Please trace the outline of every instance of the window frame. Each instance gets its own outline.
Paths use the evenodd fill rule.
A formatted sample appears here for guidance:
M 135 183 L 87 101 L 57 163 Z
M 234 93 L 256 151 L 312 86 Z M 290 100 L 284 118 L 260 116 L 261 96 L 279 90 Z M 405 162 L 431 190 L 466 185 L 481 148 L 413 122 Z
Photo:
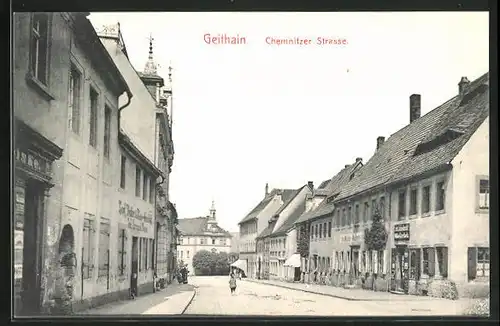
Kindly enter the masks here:
M 489 213 L 489 206 L 491 203 L 491 197 L 490 199 L 491 192 L 489 180 L 489 176 L 487 175 L 478 175 L 474 178 L 476 179 L 476 183 L 475 192 L 476 202 L 475 207 L 476 213 Z M 488 194 L 487 198 L 488 207 L 481 207 L 481 194 L 480 192 L 481 188 L 480 184 L 482 180 L 487 180 L 488 182 Z
M 110 241 L 111 227 L 109 219 L 104 219 L 104 218 L 100 220 L 99 227 L 99 234 L 98 243 L 99 241 L 98 250 L 98 278 L 103 277 L 108 277 L 110 273 Z M 106 260 L 104 263 L 101 259 L 104 254 L 101 250 L 102 242 L 105 238 L 106 236 L 107 247 L 105 257 L 106 255 Z M 107 228 L 106 232 L 104 232 L 103 228 Z
M 142 179 L 142 171 L 141 167 L 137 164 L 135 166 L 135 196 L 141 198 Z
M 405 220 L 405 219 L 407 215 L 407 207 L 406 203 L 408 195 L 407 193 L 407 189 L 405 188 L 400 188 L 402 189 L 398 189 L 397 194 L 398 192 L 397 203 L 397 209 L 398 207 L 397 214 L 397 220 L 400 221 Z M 403 204 L 403 208 L 402 210 L 401 204 Z M 403 197 L 400 196 L 404 195 L 403 196 Z
M 103 155 L 105 159 L 105 160 L 110 161 L 111 153 L 111 148 L 112 122 L 113 110 L 111 106 L 107 103 L 105 103 L 104 108 L 104 119 L 103 142 Z
M 424 217 L 429 216 L 432 210 L 431 204 L 432 202 L 432 184 L 428 183 L 424 183 L 421 188 L 420 203 L 421 216 Z M 428 190 L 427 205 L 427 211 L 424 211 L 425 193 L 425 189 L 427 188 Z
M 436 180 L 435 185 L 434 202 L 435 200 L 434 207 L 436 213 L 441 213 L 446 211 L 446 180 L 443 178 L 439 178 L 441 179 Z M 440 192 L 439 191 L 439 184 L 442 183 L 442 187 L 443 187 L 442 191 L 443 199 L 443 206 L 442 208 L 438 208 L 438 201 Z
M 36 81 L 39 85 L 45 87 L 48 91 L 48 87 L 50 83 L 49 79 L 50 65 L 50 44 L 52 25 L 52 14 L 43 12 L 37 12 L 35 13 L 31 13 L 30 18 L 30 27 L 29 50 L 29 74 L 32 80 Z M 38 67 L 33 66 L 34 55 L 39 58 L 38 52 L 33 48 L 33 43 L 35 36 L 35 20 L 36 16 L 45 16 L 46 18 L 45 49 L 45 72 L 43 70 L 44 80 L 40 79 L 38 75 L 39 75 Z M 37 39 L 39 43 L 42 39 L 43 35 L 38 35 Z M 35 61 L 39 64 L 39 59 Z
M 124 228 L 119 228 L 118 237 L 119 244 L 118 251 L 118 257 L 119 259 L 117 263 L 118 267 L 118 276 L 122 276 L 126 275 L 126 258 L 127 240 L 126 229 Z
M 149 198 L 148 190 L 149 186 L 149 176 L 144 172 L 142 178 L 142 199 L 146 202 Z
M 97 150 L 99 146 L 98 138 L 99 134 L 98 129 L 99 131 L 99 111 L 101 99 L 101 95 L 99 89 L 95 84 L 91 82 L 88 90 L 89 98 L 88 105 L 89 103 L 88 109 L 89 108 L 88 114 L 89 132 L 88 145 L 93 148 Z M 95 108 L 92 104 L 94 103 L 92 94 L 96 94 L 95 101 Z
M 126 176 L 127 162 L 127 158 L 126 156 L 122 154 L 120 160 L 120 188 L 122 189 L 126 189 Z
M 68 110 L 70 115 L 69 124 L 69 128 L 72 134 L 80 137 L 82 133 L 82 119 L 83 115 L 82 113 L 84 93 L 84 81 L 85 79 L 82 67 L 78 64 L 74 58 L 70 58 L 70 66 L 68 78 Z M 78 79 L 77 91 L 75 93 L 75 89 L 73 85 L 74 75 L 77 75 Z M 78 118 L 75 118 L 75 110 L 78 114 Z M 74 128 L 76 124 L 77 128 Z
M 411 186 L 409 190 L 408 197 L 409 197 L 408 214 L 410 218 L 415 218 L 418 214 L 419 209 L 418 200 L 419 194 L 418 187 L 416 186 Z M 412 200 L 412 196 L 413 192 L 415 194 L 414 199 L 414 203 Z M 414 207 L 411 206 L 415 205 L 414 206 Z

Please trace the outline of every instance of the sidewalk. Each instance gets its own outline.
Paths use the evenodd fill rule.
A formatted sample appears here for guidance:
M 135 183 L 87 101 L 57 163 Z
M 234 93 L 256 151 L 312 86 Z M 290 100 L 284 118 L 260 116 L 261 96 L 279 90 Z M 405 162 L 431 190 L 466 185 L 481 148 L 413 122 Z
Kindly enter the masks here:
M 322 285 L 298 283 L 293 283 L 270 280 L 259 280 L 246 278 L 242 281 L 252 282 L 280 287 L 289 289 L 296 290 L 333 297 L 354 301 L 433 301 L 437 299 L 425 296 L 405 295 L 400 295 L 387 292 L 379 292 L 361 289 L 347 289 L 326 285 Z M 443 301 L 447 299 L 439 299 Z
M 91 309 L 78 313 L 80 315 L 126 315 L 149 314 L 174 315 L 183 313 L 194 298 L 196 292 L 194 286 L 181 284 L 171 284 L 164 289 L 158 292 L 144 295 L 133 300 L 119 301 L 115 302 Z

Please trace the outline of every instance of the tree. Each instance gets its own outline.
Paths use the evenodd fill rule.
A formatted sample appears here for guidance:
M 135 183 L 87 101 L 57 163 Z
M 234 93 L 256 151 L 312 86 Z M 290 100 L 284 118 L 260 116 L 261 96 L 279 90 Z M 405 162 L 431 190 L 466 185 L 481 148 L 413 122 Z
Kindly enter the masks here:
M 228 253 L 223 252 L 219 252 L 216 256 L 216 261 L 214 273 L 216 275 L 227 275 L 229 272 L 229 266 L 230 266 Z
M 365 229 L 365 243 L 368 250 L 379 251 L 385 249 L 386 244 L 387 240 L 387 232 L 382 218 L 378 209 L 376 209 L 372 219 L 372 224 L 370 229 Z
M 198 275 L 210 275 L 215 266 L 216 261 L 215 260 L 215 256 L 213 253 L 206 250 L 204 250 L 197 252 L 193 257 L 193 267 L 195 270 L 195 274 Z
M 301 257 L 308 257 L 309 255 L 309 238 L 310 238 L 308 225 L 307 227 L 306 223 L 299 226 L 297 249 Z

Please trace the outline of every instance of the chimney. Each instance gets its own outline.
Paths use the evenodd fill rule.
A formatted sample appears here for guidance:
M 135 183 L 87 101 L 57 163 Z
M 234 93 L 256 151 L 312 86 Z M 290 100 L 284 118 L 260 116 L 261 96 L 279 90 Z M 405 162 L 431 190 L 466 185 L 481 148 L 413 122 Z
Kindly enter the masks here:
M 308 184 L 308 186 L 313 192 L 314 188 L 314 184 L 313 181 L 308 181 L 307 186 Z
M 265 195 L 266 197 L 269 193 L 268 189 L 269 191 L 268 183 L 266 183 L 265 188 Z
M 377 150 L 382 146 L 385 141 L 385 137 L 384 136 L 380 136 L 378 137 L 377 138 L 377 144 L 376 148 Z
M 411 123 L 417 119 L 420 118 L 421 112 L 421 95 L 419 94 L 412 94 L 410 97 L 410 123 Z
M 362 162 L 362 158 L 361 157 L 357 157 L 355 161 L 357 163 Z
M 350 167 L 350 164 L 346 164 L 345 167 L 346 168 Z
M 459 90 L 459 95 L 462 96 L 465 94 L 467 88 L 470 83 L 470 82 L 467 77 L 462 77 L 459 83 L 458 82 Z

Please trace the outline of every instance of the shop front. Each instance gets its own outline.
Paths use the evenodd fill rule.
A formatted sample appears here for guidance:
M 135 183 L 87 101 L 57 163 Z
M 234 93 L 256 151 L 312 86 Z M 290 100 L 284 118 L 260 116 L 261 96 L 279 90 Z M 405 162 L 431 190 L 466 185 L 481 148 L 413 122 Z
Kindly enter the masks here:
M 391 275 L 390 290 L 393 292 L 403 293 L 408 294 L 409 290 L 409 285 L 410 275 L 414 278 L 418 276 L 417 273 L 421 268 L 416 269 L 415 267 L 420 260 L 417 256 L 417 251 L 413 250 L 411 252 L 411 256 L 408 246 L 410 239 L 410 223 L 395 224 L 393 231 L 394 241 L 394 246 L 391 251 Z M 410 273 L 410 259 L 413 261 L 412 268 Z
M 27 316 L 39 315 L 45 290 L 42 277 L 43 271 L 45 231 L 47 226 L 46 209 L 46 203 L 51 189 L 54 185 L 52 181 L 52 163 L 61 157 L 63 150 L 22 122 L 17 119 L 16 124 L 15 158 L 14 184 L 15 190 L 15 211 L 13 215 L 14 235 L 14 283 L 14 304 L 15 314 Z

